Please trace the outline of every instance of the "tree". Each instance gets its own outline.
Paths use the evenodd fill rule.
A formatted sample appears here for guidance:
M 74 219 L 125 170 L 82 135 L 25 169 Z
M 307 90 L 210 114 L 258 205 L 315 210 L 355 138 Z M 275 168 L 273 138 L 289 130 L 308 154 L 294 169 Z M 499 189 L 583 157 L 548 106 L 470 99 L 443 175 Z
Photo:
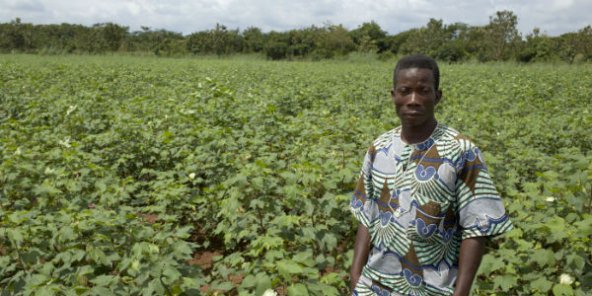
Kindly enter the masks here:
M 539 28 L 534 28 L 532 32 L 526 36 L 526 40 L 524 43 L 522 48 L 517 57 L 517 60 L 521 62 L 543 62 L 558 59 L 557 51 L 554 50 L 555 44 L 554 39 L 541 33 Z
M 76 39 L 79 32 L 85 31 L 85 27 L 79 25 L 75 25 L 64 23 L 61 24 L 39 25 L 35 27 L 33 38 L 34 38 L 33 42 L 36 49 L 45 53 L 71 53 L 77 50 Z
M 20 51 L 28 51 L 33 49 L 32 36 L 33 26 L 29 24 L 22 23 L 20 18 L 17 17 L 16 19 L 7 24 L 3 24 L 0 30 L 0 49 L 7 51 L 17 50 Z
M 315 44 L 316 45 L 315 52 L 316 56 L 322 58 L 331 58 L 337 55 L 344 55 L 354 50 L 355 49 L 355 45 L 348 33 L 348 31 L 341 25 L 329 25 L 319 31 L 316 37 Z
M 265 37 L 260 28 L 254 27 L 250 27 L 242 32 L 243 42 L 243 52 L 251 53 L 252 52 L 260 52 L 264 49 L 265 41 Z
M 483 41 L 488 45 L 484 48 L 489 51 L 489 55 L 488 59 L 495 60 L 507 60 L 512 57 L 519 45 L 521 40 L 521 37 L 517 29 L 518 20 L 516 15 L 511 11 L 505 10 L 496 12 L 496 16 L 490 17 L 490 22 L 485 28 L 487 36 Z
M 151 47 L 151 51 L 158 56 L 170 56 L 176 54 L 183 54 L 185 49 L 183 45 L 183 38 L 182 34 L 161 29 L 156 31 L 149 32 L 149 39 Z
M 559 54 L 562 60 L 571 64 L 571 63 L 585 61 L 592 61 L 592 26 L 587 26 L 577 32 L 566 33 L 558 37 L 558 41 L 559 45 L 558 48 Z
M 426 26 L 421 28 L 410 35 L 404 44 L 403 44 L 401 49 L 403 53 L 407 54 L 416 53 L 424 53 L 431 56 L 435 55 L 436 51 L 444 45 L 448 39 L 447 32 L 442 20 L 430 19 Z
M 388 50 L 388 46 L 386 44 L 385 39 L 387 35 L 376 22 L 373 21 L 364 23 L 357 28 L 349 32 L 351 38 L 356 46 L 357 50 L 361 52 L 376 52 Z
M 287 53 L 289 58 L 305 57 L 311 54 L 315 49 L 317 45 L 316 42 L 318 35 L 322 33 L 323 29 L 315 26 L 310 27 L 296 30 L 292 30 L 288 32 L 288 42 L 289 44 Z
M 464 59 L 466 55 L 461 38 L 462 32 L 467 26 L 459 23 L 448 26 L 444 25 L 442 20 L 430 19 L 426 26 L 411 32 L 401 47 L 401 52 L 406 54 L 417 53 L 424 53 L 438 59 L 449 61 L 458 61 Z
M 221 56 L 241 51 L 242 47 L 242 37 L 239 33 L 239 29 L 233 30 L 228 30 L 227 27 L 221 24 L 216 24 L 216 26 L 213 30 L 199 32 L 189 35 L 187 43 L 187 49 L 194 54 L 214 54 Z
M 288 55 L 289 37 L 287 33 L 284 33 L 272 31 L 268 35 L 267 41 L 264 50 L 267 58 L 273 60 L 286 59 Z
M 117 51 L 122 45 L 124 40 L 129 33 L 128 31 L 128 27 L 123 27 L 113 23 L 108 23 L 100 24 L 98 27 L 101 31 L 102 38 L 104 39 L 108 51 Z
M 216 27 L 212 30 L 210 32 L 211 39 L 214 53 L 219 56 L 226 55 L 236 52 L 240 51 L 241 43 L 240 37 L 238 29 L 236 30 L 228 30 L 227 27 L 221 24 L 216 24 Z
M 470 29 L 468 25 L 463 23 L 457 22 L 447 26 L 446 31 L 447 31 L 449 40 L 446 43 L 439 51 L 438 58 L 452 62 L 456 62 L 465 60 L 469 58 L 469 54 L 467 50 L 467 34 Z
M 131 34 L 126 43 L 125 47 L 130 50 L 135 51 L 140 51 L 151 52 L 157 56 L 162 56 L 181 55 L 187 53 L 186 46 L 186 40 L 182 34 L 161 29 L 162 30 L 152 30 L 148 27 L 142 26 L 142 31 L 136 31 Z
M 592 61 L 592 26 L 589 25 L 578 31 L 577 36 L 578 36 L 576 45 L 576 49 L 577 55 L 581 55 L 581 61 Z
M 417 28 L 416 28 L 401 32 L 396 35 L 390 36 L 385 37 L 385 43 L 387 46 L 388 50 L 394 54 L 398 54 L 401 53 L 401 49 L 404 43 L 405 44 L 409 38 L 415 34 L 418 30 Z

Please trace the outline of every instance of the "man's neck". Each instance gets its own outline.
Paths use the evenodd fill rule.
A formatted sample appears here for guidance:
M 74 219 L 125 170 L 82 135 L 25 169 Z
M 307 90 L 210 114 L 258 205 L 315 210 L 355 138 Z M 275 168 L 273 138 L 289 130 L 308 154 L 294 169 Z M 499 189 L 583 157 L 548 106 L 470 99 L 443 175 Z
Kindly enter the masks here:
M 429 138 L 435 129 L 437 125 L 437 121 L 434 119 L 422 126 L 410 126 L 402 125 L 401 136 L 403 141 L 409 144 L 415 144 L 423 142 Z

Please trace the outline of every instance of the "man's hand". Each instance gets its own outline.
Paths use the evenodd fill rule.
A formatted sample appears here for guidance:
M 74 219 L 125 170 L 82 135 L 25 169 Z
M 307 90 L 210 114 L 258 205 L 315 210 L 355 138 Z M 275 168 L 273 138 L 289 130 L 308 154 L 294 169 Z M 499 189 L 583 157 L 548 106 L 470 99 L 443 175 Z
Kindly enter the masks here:
M 471 286 L 481 261 L 484 252 L 486 237 L 476 237 L 462 240 L 460 249 L 459 266 L 455 287 L 454 296 L 468 296 L 471 290 Z
M 370 249 L 371 241 L 370 235 L 367 228 L 364 225 L 360 224 L 357 231 L 355 244 L 354 245 L 354 255 L 350 275 L 350 281 L 351 289 L 354 289 L 360 277 L 363 268 L 367 262 Z

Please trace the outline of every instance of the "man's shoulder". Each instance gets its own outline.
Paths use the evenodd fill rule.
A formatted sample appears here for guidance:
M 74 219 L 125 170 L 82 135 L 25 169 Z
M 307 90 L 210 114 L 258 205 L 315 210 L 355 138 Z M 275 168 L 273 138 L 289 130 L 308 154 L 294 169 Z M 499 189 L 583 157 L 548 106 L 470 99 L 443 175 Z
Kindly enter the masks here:
M 399 126 L 392 129 L 383 133 L 379 136 L 373 141 L 372 145 L 376 150 L 387 147 L 388 146 L 392 143 L 394 136 L 400 134 L 400 126 Z
M 476 148 L 476 145 L 472 139 L 468 136 L 460 132 L 456 129 L 446 125 L 442 125 L 442 134 L 441 139 L 446 142 L 458 149 L 462 151 L 467 151 Z

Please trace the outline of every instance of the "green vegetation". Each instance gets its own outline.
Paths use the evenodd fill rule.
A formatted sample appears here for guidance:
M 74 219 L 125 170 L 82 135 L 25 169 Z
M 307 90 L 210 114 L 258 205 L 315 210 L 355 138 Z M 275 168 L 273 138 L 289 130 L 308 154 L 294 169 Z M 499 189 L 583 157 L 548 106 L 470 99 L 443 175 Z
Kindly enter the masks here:
M 471 61 L 488 62 L 492 61 L 549 62 L 579 63 L 592 61 L 592 27 L 589 25 L 575 32 L 566 33 L 559 36 L 548 36 L 536 28 L 523 37 L 517 30 L 518 18 L 512 11 L 497 11 L 485 26 L 471 26 L 458 22 L 445 25 L 442 20 L 431 19 L 424 27 L 411 29 L 391 36 L 375 22 L 367 22 L 350 31 L 341 25 L 326 24 L 322 27 L 314 26 L 280 32 L 264 32 L 256 27 L 249 27 L 242 31 L 217 24 L 214 28 L 185 35 L 179 33 L 142 27 L 141 31 L 128 32 L 130 28 L 111 23 L 96 24 L 91 27 L 69 24 L 35 25 L 23 22 L 18 18 L 8 23 L 0 23 L 0 52 L 18 52 L 46 54 L 86 54 L 127 53 L 162 56 L 216 55 L 220 57 L 239 54 L 255 54 L 274 60 L 314 60 L 338 58 L 354 53 L 373 54 L 383 61 L 395 56 L 422 52 L 440 60 L 450 62 Z
M 364 152 L 374 137 L 398 124 L 389 96 L 392 63 L 295 62 L 282 62 L 116 57 L 52 57 L 0 55 L 0 295 L 259 295 L 270 287 L 284 295 L 346 295 L 355 224 L 348 205 Z M 482 150 L 516 229 L 493 242 L 488 248 L 475 287 L 475 295 L 589 295 L 592 291 L 592 138 L 589 128 L 592 124 L 592 70 L 591 66 L 452 65 L 442 64 L 444 100 L 438 110 L 438 119 L 472 137 Z

